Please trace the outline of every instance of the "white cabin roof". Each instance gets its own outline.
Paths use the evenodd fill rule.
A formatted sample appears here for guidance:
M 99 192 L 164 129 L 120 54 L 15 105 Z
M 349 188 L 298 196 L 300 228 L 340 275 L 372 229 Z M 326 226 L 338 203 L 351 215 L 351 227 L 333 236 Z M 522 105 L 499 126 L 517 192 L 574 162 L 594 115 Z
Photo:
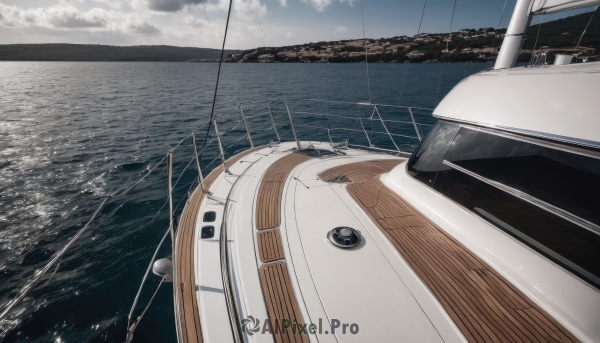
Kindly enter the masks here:
M 442 101 L 434 111 L 434 117 L 502 129 L 577 144 L 595 147 L 600 147 L 600 114 L 598 108 L 600 92 L 600 62 L 558 66 L 524 67 L 495 71 L 484 71 L 469 77 L 458 84 Z

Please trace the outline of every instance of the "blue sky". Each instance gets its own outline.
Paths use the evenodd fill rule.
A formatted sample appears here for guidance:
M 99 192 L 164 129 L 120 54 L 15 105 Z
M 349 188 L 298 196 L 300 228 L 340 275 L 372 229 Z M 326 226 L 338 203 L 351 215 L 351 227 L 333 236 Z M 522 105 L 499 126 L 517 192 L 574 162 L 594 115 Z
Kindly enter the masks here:
M 220 48 L 225 22 L 228 0 L 0 0 L 0 44 L 19 43 L 72 43 L 126 45 L 170 45 Z M 278 46 L 320 41 L 362 38 L 360 0 L 234 0 L 234 9 L 231 21 L 227 47 L 245 49 L 260 46 Z M 372 38 L 389 37 L 399 35 L 415 35 L 418 27 L 424 0 L 363 0 L 363 7 L 366 36 Z M 457 0 L 456 12 L 452 27 L 453 31 L 464 28 L 497 27 L 505 0 Z M 428 0 L 421 32 L 449 32 L 454 0 Z M 516 0 L 508 0 L 501 27 L 507 27 Z M 578 10 L 545 17 L 544 22 L 559 17 L 581 13 L 587 10 Z M 539 18 L 534 18 L 534 24 L 539 22 Z

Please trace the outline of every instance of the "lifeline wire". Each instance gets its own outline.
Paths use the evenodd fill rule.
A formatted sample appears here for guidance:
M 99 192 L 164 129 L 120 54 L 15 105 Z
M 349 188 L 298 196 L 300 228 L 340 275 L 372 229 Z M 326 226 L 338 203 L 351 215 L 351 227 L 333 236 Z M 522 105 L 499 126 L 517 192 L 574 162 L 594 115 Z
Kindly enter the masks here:
M 215 88 L 212 107 L 211 112 L 209 123 L 205 137 L 203 146 L 206 146 L 206 144 L 212 123 L 216 101 L 218 89 L 220 74 L 223 58 L 224 51 L 230 18 L 231 11 L 233 2 L 233 0 L 230 0 L 224 36 L 221 53 L 218 70 Z M 199 158 L 201 158 L 201 154 Z

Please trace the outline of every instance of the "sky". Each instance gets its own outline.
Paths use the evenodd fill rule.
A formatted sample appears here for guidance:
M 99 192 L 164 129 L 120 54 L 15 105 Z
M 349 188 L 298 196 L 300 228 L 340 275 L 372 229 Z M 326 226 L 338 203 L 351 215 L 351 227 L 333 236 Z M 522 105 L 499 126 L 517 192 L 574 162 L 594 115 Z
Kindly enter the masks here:
M 126 45 L 167 45 L 214 48 L 221 49 L 229 0 L 0 0 L 0 44 L 37 43 L 64 43 Z M 226 47 L 232 49 L 248 49 L 260 46 L 282 46 L 312 42 L 363 38 L 361 0 L 234 0 Z M 451 21 L 453 31 L 465 28 L 504 27 L 508 25 L 516 0 L 456 0 L 456 12 L 452 20 L 454 0 L 428 0 L 420 32 L 434 33 L 449 32 Z M 378 38 L 417 34 L 425 0 L 363 0 L 364 33 L 367 38 Z M 545 17 L 543 21 L 580 13 L 587 10 L 578 10 Z M 500 19 L 506 1 L 506 8 L 501 24 Z M 539 20 L 535 18 L 531 24 L 536 24 Z

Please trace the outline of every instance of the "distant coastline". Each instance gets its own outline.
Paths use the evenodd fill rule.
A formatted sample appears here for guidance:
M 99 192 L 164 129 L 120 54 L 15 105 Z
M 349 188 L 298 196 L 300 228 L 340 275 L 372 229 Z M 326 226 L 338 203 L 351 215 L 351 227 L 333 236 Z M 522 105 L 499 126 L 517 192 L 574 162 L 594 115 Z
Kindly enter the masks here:
M 60 44 L 22 44 L 0 45 L 0 61 L 87 61 L 94 62 L 111 61 L 124 62 L 128 61 L 137 62 L 218 62 L 222 52 L 218 49 L 168 46 L 120 46 L 76 44 Z M 225 56 L 239 51 L 237 50 L 225 50 Z
M 226 62 L 244 62 L 275 63 L 279 62 L 330 63 L 364 63 L 366 59 L 373 63 L 396 63 L 409 62 L 413 63 L 442 62 L 490 62 L 495 60 L 507 29 L 496 29 L 487 27 L 478 29 L 464 29 L 450 33 L 424 33 L 414 36 L 398 36 L 390 38 L 328 41 L 281 47 L 265 47 L 241 51 L 228 56 Z M 597 55 L 600 48 L 600 16 L 595 16 L 579 45 L 575 48 L 590 17 L 590 13 L 581 14 L 544 23 L 538 33 L 539 24 L 530 26 L 518 60 L 524 62 L 529 62 L 535 45 L 536 52 L 559 53 L 563 51 L 576 54 L 585 54 L 585 61 L 598 60 Z
M 501 45 L 506 30 L 488 27 L 477 29 L 464 29 L 450 33 L 422 33 L 416 36 L 398 36 L 390 38 L 328 41 L 281 47 L 262 47 L 245 50 L 226 50 L 224 62 L 247 63 L 364 63 L 367 55 L 370 63 L 435 62 L 490 62 L 494 60 Z M 83 61 L 98 62 L 102 61 L 133 62 L 200 62 L 205 63 L 218 62 L 221 56 L 220 49 L 167 46 L 122 46 L 71 44 L 20 44 L 0 45 L 0 61 Z M 539 25 L 530 26 L 518 61 L 529 61 L 535 45 L 536 50 L 558 51 L 562 50 L 577 54 L 584 54 L 587 62 L 597 60 L 600 47 L 600 16 L 595 16 L 579 45 L 574 49 L 589 18 L 589 12 L 544 23 L 537 38 Z

